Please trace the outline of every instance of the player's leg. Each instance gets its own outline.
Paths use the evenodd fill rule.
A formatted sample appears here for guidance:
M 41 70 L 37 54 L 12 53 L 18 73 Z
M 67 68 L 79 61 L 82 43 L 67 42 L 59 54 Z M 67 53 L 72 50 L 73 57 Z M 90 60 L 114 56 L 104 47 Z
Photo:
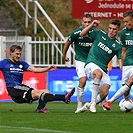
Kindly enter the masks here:
M 122 79 L 122 86 L 124 86 L 128 80 L 129 76 L 130 76 L 133 75 L 133 66 L 123 66 Z M 130 99 L 130 91 L 126 91 L 124 94 L 124 98 L 126 99 Z M 129 75 L 129 74 L 130 74 L 131 75 Z
M 103 109 L 104 110 L 105 110 L 107 109 L 103 107 L 104 101 L 106 98 L 109 92 L 110 85 L 106 84 L 104 85 L 102 85 L 99 90 L 99 93 L 97 97 L 97 102 L 95 103 L 100 105 L 98 106 Z
M 133 74 L 129 79 L 124 86 L 121 87 L 109 101 L 112 103 L 117 99 L 126 93 L 129 92 L 133 83 Z M 128 94 L 127 95 L 128 97 Z
M 124 94 L 124 98 L 127 100 L 129 100 L 131 95 L 130 94 L 130 89 L 128 92 L 127 90 Z
M 108 94 L 109 90 L 109 85 L 102 85 L 99 90 L 99 92 L 96 99 L 96 105 L 99 104 L 99 107 L 103 109 L 104 110 L 105 110 L 107 109 L 103 107 L 104 100 Z M 82 108 L 80 109 L 83 113 L 84 112 L 90 109 L 90 107 L 91 103 L 87 102 L 86 102 Z
M 102 76 L 102 71 L 99 69 L 95 69 L 93 72 L 94 77 L 95 77 L 93 81 L 92 90 L 92 96 L 91 100 L 90 111 L 94 113 L 96 112 L 96 101 L 99 90 L 99 87 Z
M 130 75 L 133 73 L 132 70 L 133 72 L 133 67 L 131 66 L 132 67 L 126 66 L 123 67 L 122 80 L 122 84 L 126 84 L 120 88 L 114 95 L 113 97 L 106 102 L 105 102 L 103 106 L 107 109 L 110 110 L 111 108 L 111 104 L 125 93 L 129 91 L 130 91 L 130 87 L 132 86 L 133 82 L 133 75 Z M 129 75 L 130 77 L 128 80 Z
M 125 92 L 130 90 L 129 86 L 125 85 L 121 87 L 113 96 L 113 97 L 106 102 L 105 102 L 103 106 L 108 110 L 112 109 L 111 108 L 111 104 L 117 99 L 123 95 L 124 95 Z
M 98 66 L 93 63 L 88 63 L 85 67 L 85 73 L 89 79 L 93 79 L 94 81 L 93 80 L 92 93 L 92 100 L 90 105 L 90 103 L 84 104 L 87 105 L 89 104 L 91 109 L 89 110 L 92 112 L 96 112 L 96 107 L 95 109 L 96 103 L 96 98 L 99 91 L 98 89 L 100 82 L 101 79 L 100 74 L 102 77 L 102 74 L 99 69 L 100 69 Z M 84 106 L 79 110 L 86 110 L 89 108 L 83 108 L 86 106 Z
M 103 71 L 103 75 L 100 83 L 99 94 L 97 97 L 97 105 L 99 102 L 99 107 L 100 107 L 104 110 L 105 110 L 107 109 L 103 107 L 104 101 L 104 100 L 107 96 L 108 95 L 111 84 L 110 78 L 108 74 Z
M 86 78 L 84 66 L 86 64 L 84 62 L 78 61 L 76 59 L 75 63 L 76 61 L 76 70 L 79 80 L 79 84 L 77 88 L 77 108 L 75 112 L 76 113 L 80 113 L 80 110 L 79 110 L 82 106 L 82 100 L 84 93 L 84 89 L 86 82 Z
M 102 107 L 102 109 L 106 110 L 105 109 L 104 107 L 103 109 L 103 104 L 99 102 L 101 102 L 105 99 L 108 94 L 111 83 L 109 76 L 103 71 L 102 70 L 103 75 L 101 81 L 100 80 L 100 85 L 99 89 L 95 92 L 96 94 L 95 93 L 96 99 L 96 104 L 100 103 Z M 85 103 L 83 107 L 80 109 L 83 111 L 89 110 L 90 108 L 91 103 Z M 98 96 L 97 94 L 98 92 Z
M 79 109 L 82 108 L 82 100 L 84 93 L 84 87 L 86 83 L 86 77 L 81 77 L 79 80 L 79 85 L 77 89 L 77 111 L 76 109 L 75 113 L 79 113 L 80 112 Z
M 37 90 L 32 90 L 32 95 L 33 99 L 39 99 L 39 104 L 37 108 L 36 112 L 42 112 L 44 110 L 43 114 L 44 112 L 45 114 L 45 111 L 44 107 L 45 107 L 47 102 L 55 101 L 59 101 L 57 100 L 62 101 L 64 101 L 67 105 L 70 101 L 70 99 L 73 94 L 74 94 L 75 90 L 75 88 L 74 88 L 70 90 L 66 95 L 54 94 L 47 93 L 47 90 L 43 91 Z

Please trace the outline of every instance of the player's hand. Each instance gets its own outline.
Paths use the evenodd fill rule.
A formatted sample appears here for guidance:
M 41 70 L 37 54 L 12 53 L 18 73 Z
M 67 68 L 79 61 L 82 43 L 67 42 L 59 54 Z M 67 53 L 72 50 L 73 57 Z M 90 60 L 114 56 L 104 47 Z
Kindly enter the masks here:
M 69 58 L 65 56 L 63 56 L 64 61 L 69 62 Z
M 57 70 L 57 67 L 53 65 L 52 65 L 48 67 L 48 70 L 51 71 Z
M 69 62 L 69 58 L 67 57 L 65 57 L 65 61 L 68 62 Z
M 97 27 L 100 23 L 100 21 L 98 20 L 94 20 L 92 23 L 93 27 Z

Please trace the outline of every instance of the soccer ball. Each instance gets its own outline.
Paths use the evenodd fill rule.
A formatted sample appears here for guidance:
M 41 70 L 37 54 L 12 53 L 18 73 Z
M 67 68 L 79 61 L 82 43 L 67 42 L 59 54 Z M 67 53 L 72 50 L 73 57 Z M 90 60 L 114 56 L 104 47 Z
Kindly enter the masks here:
M 131 112 L 131 111 L 133 108 L 133 102 L 130 100 L 122 99 L 119 103 L 119 107 L 121 111 L 126 112 Z

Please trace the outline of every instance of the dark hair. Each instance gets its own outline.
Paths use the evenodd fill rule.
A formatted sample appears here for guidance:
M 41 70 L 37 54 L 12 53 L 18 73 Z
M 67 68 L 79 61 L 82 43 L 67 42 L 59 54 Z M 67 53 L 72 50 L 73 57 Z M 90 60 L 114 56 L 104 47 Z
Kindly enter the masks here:
M 87 18 L 92 18 L 91 14 L 87 13 L 85 13 L 82 18 L 86 17 Z
M 121 24 L 120 20 L 114 19 L 112 20 L 111 20 L 109 24 L 113 24 L 118 26 L 118 28 L 119 28 Z
M 22 51 L 22 50 L 21 46 L 14 44 L 16 45 L 12 45 L 10 48 L 10 52 L 13 52 L 17 49 L 21 51 Z
M 133 11 L 128 10 L 130 11 L 126 11 L 123 15 L 124 18 L 128 16 L 132 18 L 133 18 Z

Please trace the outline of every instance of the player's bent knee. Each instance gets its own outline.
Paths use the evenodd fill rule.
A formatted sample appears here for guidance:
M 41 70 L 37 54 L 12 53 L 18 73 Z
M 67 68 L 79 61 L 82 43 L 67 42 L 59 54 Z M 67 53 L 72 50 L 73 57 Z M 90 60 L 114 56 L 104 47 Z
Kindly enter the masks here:
M 31 95 L 32 93 L 32 98 L 35 99 L 39 99 L 41 95 L 43 92 L 38 90 L 32 90 Z

